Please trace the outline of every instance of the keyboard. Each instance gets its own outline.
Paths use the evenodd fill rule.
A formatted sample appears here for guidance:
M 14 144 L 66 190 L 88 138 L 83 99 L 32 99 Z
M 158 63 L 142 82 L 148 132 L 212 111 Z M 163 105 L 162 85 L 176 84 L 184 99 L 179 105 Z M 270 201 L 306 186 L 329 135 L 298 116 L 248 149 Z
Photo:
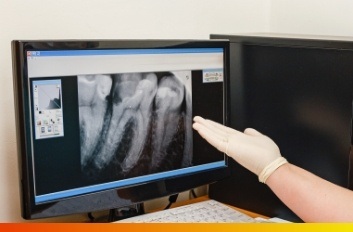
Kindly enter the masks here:
M 208 222 L 213 223 L 219 223 L 223 222 L 228 223 L 232 222 L 241 223 L 253 223 L 260 222 L 255 219 L 237 210 L 227 206 L 217 201 L 213 200 L 204 201 L 187 205 L 151 213 L 149 213 L 133 217 L 117 221 L 116 223 L 143 223 L 148 222 L 157 223 L 161 222 L 172 223 L 176 223 L 178 222 L 182 223 L 195 222 L 206 223 Z

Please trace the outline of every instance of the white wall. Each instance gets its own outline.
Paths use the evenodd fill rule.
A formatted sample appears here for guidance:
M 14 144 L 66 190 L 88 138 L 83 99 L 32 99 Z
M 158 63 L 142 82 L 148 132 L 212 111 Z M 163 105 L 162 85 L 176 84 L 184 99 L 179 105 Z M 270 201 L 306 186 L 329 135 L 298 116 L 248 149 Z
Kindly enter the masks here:
M 269 12 L 270 0 L 167 0 L 103 0 L 0 0 L 0 135 L 0 222 L 10 222 L 21 221 L 20 215 L 19 190 L 15 133 L 12 81 L 11 56 L 10 42 L 14 39 L 95 39 L 99 38 L 106 39 L 151 39 L 155 38 L 170 39 L 207 39 L 210 33 L 217 33 L 267 31 L 269 26 Z M 86 217 L 81 216 L 60 218 L 60 221 L 82 220 Z
M 352 12 L 353 8 L 353 0 L 272 0 L 270 8 L 270 26 L 269 30 L 273 32 L 305 34 L 324 35 L 353 36 L 353 16 Z

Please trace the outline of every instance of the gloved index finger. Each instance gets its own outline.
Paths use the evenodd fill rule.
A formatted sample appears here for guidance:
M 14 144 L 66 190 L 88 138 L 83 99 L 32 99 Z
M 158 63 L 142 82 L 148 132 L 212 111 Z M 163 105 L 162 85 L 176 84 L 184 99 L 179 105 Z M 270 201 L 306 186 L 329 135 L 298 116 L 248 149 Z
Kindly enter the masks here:
M 239 133 L 240 132 L 233 129 L 216 122 L 208 119 L 203 119 L 202 117 L 198 116 L 197 115 L 194 119 L 195 122 L 199 122 L 199 123 L 204 125 L 208 127 L 209 128 L 214 131 L 214 132 L 227 137 L 231 134 Z
M 228 139 L 229 135 L 224 131 L 224 128 L 220 128 L 214 125 L 211 120 L 206 120 L 200 117 L 195 117 L 194 119 L 195 123 L 193 124 L 193 128 L 198 131 L 199 134 L 207 141 L 212 145 L 222 152 L 225 152 L 228 141 Z

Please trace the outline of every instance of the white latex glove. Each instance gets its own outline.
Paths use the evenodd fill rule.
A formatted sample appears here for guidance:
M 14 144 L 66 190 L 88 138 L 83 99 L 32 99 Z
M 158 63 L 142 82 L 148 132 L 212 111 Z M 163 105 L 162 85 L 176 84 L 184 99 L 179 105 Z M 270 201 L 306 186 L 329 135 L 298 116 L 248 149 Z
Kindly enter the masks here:
M 220 151 L 225 153 L 236 161 L 241 165 L 255 174 L 259 177 L 259 181 L 265 183 L 268 177 L 280 166 L 288 162 L 281 155 L 278 147 L 270 138 L 251 128 L 246 129 L 243 133 L 210 120 L 204 119 L 202 117 L 196 116 L 194 119 L 193 127 L 203 138 Z

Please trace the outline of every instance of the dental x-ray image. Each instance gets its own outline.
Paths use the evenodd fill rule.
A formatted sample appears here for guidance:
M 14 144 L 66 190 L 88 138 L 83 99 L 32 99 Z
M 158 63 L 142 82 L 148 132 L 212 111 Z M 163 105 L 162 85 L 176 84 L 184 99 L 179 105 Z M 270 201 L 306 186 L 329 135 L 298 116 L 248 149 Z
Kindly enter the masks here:
M 81 151 L 81 169 L 85 176 L 96 181 L 117 179 L 153 173 L 191 166 L 192 160 L 192 138 L 191 71 L 179 71 L 175 72 L 132 73 L 87 75 L 78 76 L 78 89 Z

